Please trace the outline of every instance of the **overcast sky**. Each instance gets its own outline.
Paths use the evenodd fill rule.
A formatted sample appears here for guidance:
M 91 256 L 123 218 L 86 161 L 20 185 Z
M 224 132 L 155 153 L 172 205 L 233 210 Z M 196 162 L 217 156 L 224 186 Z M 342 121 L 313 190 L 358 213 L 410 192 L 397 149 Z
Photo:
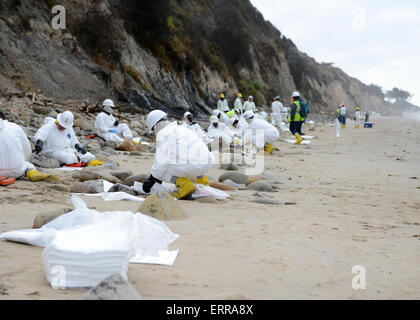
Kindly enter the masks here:
M 300 50 L 315 58 L 319 62 L 334 62 L 336 66 L 342 69 L 348 74 L 367 84 L 373 83 L 379 85 L 388 90 L 397 87 L 408 91 L 415 95 L 411 101 L 420 107 L 420 1 L 416 0 L 313 0 L 296 0 L 292 1 L 272 0 L 251 0 L 252 4 L 288 38 L 294 42 Z

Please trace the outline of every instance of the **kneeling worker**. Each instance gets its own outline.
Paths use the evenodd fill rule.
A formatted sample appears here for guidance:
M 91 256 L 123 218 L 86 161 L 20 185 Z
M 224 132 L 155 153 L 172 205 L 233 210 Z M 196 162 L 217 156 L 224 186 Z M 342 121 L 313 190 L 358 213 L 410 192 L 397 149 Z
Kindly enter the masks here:
M 149 193 L 154 185 L 163 181 L 170 182 L 175 182 L 178 190 L 173 196 L 178 199 L 184 199 L 195 193 L 196 188 L 193 182 L 208 186 L 209 184 L 208 178 L 205 176 L 211 169 L 215 160 L 214 157 L 205 144 L 195 133 L 185 127 L 179 126 L 176 122 L 170 123 L 165 112 L 158 110 L 151 111 L 146 120 L 148 126 L 152 134 L 156 136 L 157 145 L 154 165 L 152 167 L 150 176 L 143 185 L 143 192 Z
M 113 101 L 108 99 L 103 102 L 103 109 L 96 118 L 95 122 L 95 126 L 97 135 L 107 141 L 111 141 L 119 144 L 125 140 L 123 138 L 131 140 L 133 139 L 132 133 L 127 124 L 123 123 L 120 124 L 118 120 L 115 119 L 113 115 L 114 111 L 113 108 L 115 107 Z
M 74 119 L 72 112 L 66 111 L 63 113 L 58 115 L 56 121 L 49 122 L 39 129 L 33 138 L 36 142 L 35 149 L 36 154 L 41 154 L 45 156 L 58 159 L 61 165 L 71 165 L 83 163 L 93 166 L 101 165 L 103 162 L 96 160 L 94 155 L 86 151 L 77 138 L 72 128 Z
M 5 185 L 12 184 L 16 179 L 26 176 L 31 182 L 44 181 L 59 181 L 59 179 L 55 176 L 39 172 L 35 168 L 33 164 L 28 161 L 31 157 L 32 151 L 29 141 L 24 131 L 17 125 L 7 121 L 3 113 L 0 110 L 0 185 Z

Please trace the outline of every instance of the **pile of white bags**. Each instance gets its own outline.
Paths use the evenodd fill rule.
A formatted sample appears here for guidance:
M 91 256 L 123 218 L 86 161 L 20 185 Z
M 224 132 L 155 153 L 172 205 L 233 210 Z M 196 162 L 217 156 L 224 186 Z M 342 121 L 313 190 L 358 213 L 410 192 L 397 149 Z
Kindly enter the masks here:
M 58 285 L 67 288 L 92 287 L 105 278 L 113 274 L 119 274 L 127 279 L 128 263 L 141 263 L 151 261 L 156 264 L 173 265 L 179 251 L 168 251 L 168 246 L 180 236 L 173 233 L 165 224 L 149 216 L 138 213 L 126 212 L 106 212 L 102 213 L 88 209 L 82 199 L 73 194 L 72 199 L 75 210 L 59 217 L 45 225 L 41 228 L 8 232 L 0 235 L 0 239 L 46 247 L 43 252 L 43 264 L 47 279 L 51 285 Z

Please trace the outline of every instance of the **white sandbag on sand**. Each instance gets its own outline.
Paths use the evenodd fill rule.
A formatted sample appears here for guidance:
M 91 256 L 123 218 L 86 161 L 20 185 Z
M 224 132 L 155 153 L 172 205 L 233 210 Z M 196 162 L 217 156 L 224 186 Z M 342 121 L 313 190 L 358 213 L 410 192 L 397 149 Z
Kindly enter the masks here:
M 304 145 L 308 145 L 312 142 L 310 141 L 302 141 L 301 144 Z M 296 140 L 284 140 L 289 143 L 294 144 L 296 143 Z

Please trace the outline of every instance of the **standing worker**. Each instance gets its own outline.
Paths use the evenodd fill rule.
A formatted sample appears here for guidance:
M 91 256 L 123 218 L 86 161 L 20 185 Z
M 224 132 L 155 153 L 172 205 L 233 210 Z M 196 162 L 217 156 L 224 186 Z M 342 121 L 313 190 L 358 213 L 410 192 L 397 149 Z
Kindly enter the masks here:
M 155 135 L 157 143 L 155 161 L 152 167 L 150 176 L 143 185 L 143 191 L 148 194 L 156 183 L 161 184 L 163 181 L 176 183 L 178 191 L 172 196 L 178 199 L 184 199 L 195 193 L 196 188 L 192 180 L 199 184 L 209 186 L 209 180 L 205 175 L 211 170 L 215 160 L 213 155 L 208 149 L 204 142 L 194 133 L 185 127 L 179 126 L 176 122 L 170 123 L 167 114 L 160 110 L 153 110 L 147 117 L 146 121 L 151 133 Z
M 305 111 L 301 104 L 301 97 L 299 92 L 294 92 L 292 96 L 292 103 L 290 109 L 289 119 L 290 129 L 291 133 L 296 136 L 296 145 L 300 145 L 303 141 L 301 129 L 306 116 Z
M 356 129 L 360 128 L 361 122 L 361 112 L 359 107 L 356 108 L 355 118 L 354 116 L 355 123 L 355 127 Z
M 243 106 L 243 112 L 251 111 L 255 113 L 257 112 L 256 107 L 253 96 L 249 96 L 248 101 L 245 102 Z
M 272 104 L 272 111 L 271 115 L 272 125 L 273 125 L 279 128 L 281 127 L 282 119 L 282 114 L 284 107 L 282 103 L 280 101 L 280 96 L 277 96 Z
M 340 110 L 341 127 L 344 128 L 346 128 L 346 126 L 347 110 L 345 105 L 346 104 L 342 103 Z
M 217 104 L 217 110 L 224 112 L 230 110 L 228 103 L 228 102 L 225 98 L 225 96 L 222 92 L 220 95 L 220 98 Z
M 241 115 L 244 111 L 243 110 L 243 104 L 242 99 L 243 95 L 240 93 L 238 93 L 237 97 L 234 103 L 234 109 L 240 110 L 239 111 Z

